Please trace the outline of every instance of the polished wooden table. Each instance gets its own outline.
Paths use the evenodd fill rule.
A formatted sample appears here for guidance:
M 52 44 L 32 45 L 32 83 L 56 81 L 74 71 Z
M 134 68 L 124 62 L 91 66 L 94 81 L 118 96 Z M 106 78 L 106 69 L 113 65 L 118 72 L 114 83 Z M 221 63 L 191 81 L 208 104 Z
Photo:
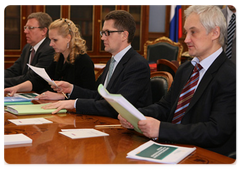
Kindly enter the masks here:
M 127 153 L 149 140 L 148 138 L 138 133 L 133 130 L 129 130 L 121 127 L 115 128 L 101 128 L 97 129 L 109 134 L 110 136 L 80 139 L 71 139 L 59 133 L 61 129 L 84 128 L 95 128 L 95 125 L 104 125 L 119 124 L 119 120 L 106 117 L 85 115 L 80 115 L 73 113 L 50 115 L 39 115 L 17 116 L 5 111 L 4 116 L 4 134 L 14 134 L 23 133 L 33 140 L 32 144 L 24 146 L 5 147 L 4 152 L 4 156 L 6 163 L 13 164 L 156 164 L 152 162 L 126 158 Z M 236 160 L 196 146 L 197 150 L 180 162 L 182 164 L 230 164 L 235 162 Z M 8 119 L 27 118 L 35 118 L 38 117 L 43 117 L 54 122 L 50 124 L 34 125 L 28 125 L 18 126 L 8 121 Z M 180 145 L 182 146 L 195 147 L 188 145 Z

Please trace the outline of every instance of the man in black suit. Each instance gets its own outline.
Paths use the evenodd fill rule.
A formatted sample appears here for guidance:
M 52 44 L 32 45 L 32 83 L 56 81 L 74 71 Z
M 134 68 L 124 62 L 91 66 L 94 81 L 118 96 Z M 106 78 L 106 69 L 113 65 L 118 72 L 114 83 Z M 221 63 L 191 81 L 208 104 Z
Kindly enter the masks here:
M 231 25 L 230 24 L 231 18 L 234 13 L 236 17 L 236 8 L 234 6 L 230 5 L 229 5 L 227 6 L 226 7 L 222 9 L 222 11 L 227 22 L 227 26 Z M 232 60 L 232 62 L 236 64 L 236 30 L 229 29 L 231 33 L 232 30 L 233 32 L 233 38 L 232 42 L 231 55 L 230 60 Z M 225 43 L 223 47 L 224 51 L 226 52 L 228 45 L 228 30 L 227 33 L 225 35 Z
M 136 107 L 144 107 L 151 104 L 150 69 L 147 61 L 130 46 L 133 39 L 136 27 L 134 19 L 128 12 L 120 10 L 109 12 L 105 18 L 103 29 L 100 33 L 105 47 L 105 51 L 106 51 L 112 54 L 112 59 L 107 64 L 98 82 L 104 85 L 110 93 L 121 94 Z M 70 109 L 76 108 L 76 113 L 106 116 L 110 117 L 117 118 L 118 113 L 98 94 L 97 90 L 92 91 L 61 81 L 55 83 L 60 87 L 54 90 L 58 91 L 62 91 L 65 93 L 71 93 L 70 99 L 78 99 L 74 100 L 62 101 L 48 105 L 44 108 L 58 108 L 53 113 L 59 112 L 58 111 L 63 108 Z M 113 67 L 109 64 L 113 59 L 115 60 Z M 111 77 L 110 70 L 114 70 Z M 109 69 L 110 67 L 114 69 Z
M 226 31 L 226 25 L 224 17 L 220 9 L 215 6 L 191 6 L 185 11 L 186 19 L 184 27 L 186 34 L 185 44 L 187 44 L 189 53 L 194 59 L 181 65 L 176 74 L 174 80 L 170 89 L 166 95 L 159 102 L 144 108 L 139 109 L 144 115 L 149 116 L 146 120 L 139 121 L 138 124 L 144 135 L 150 138 L 158 138 L 158 141 L 182 144 L 190 144 L 199 146 L 228 156 L 236 151 L 236 66 L 226 56 L 222 48 L 224 41 L 224 34 Z M 198 84 L 192 97 L 189 102 L 186 102 L 186 109 L 177 125 L 174 120 L 176 113 L 180 110 L 178 106 L 183 99 L 179 99 L 183 89 L 191 74 L 192 74 L 195 63 L 199 63 L 203 67 L 199 73 Z M 122 125 L 127 128 L 132 128 L 132 125 L 119 115 L 118 117 Z
M 24 26 L 24 32 L 26 35 L 27 43 L 24 47 L 21 55 L 12 66 L 4 71 L 4 84 L 5 88 L 7 87 L 11 87 L 26 81 L 27 80 L 28 80 L 31 75 L 36 76 L 32 70 L 28 68 L 27 64 L 30 64 L 37 67 L 45 68 L 47 67 L 53 62 L 54 50 L 53 48 L 49 46 L 50 42 L 49 38 L 47 37 L 48 31 L 48 27 L 52 21 L 52 19 L 48 14 L 40 12 L 36 12 L 38 13 L 33 13 L 28 16 L 28 20 L 26 24 L 26 26 Z M 33 55 L 30 54 L 32 53 Z

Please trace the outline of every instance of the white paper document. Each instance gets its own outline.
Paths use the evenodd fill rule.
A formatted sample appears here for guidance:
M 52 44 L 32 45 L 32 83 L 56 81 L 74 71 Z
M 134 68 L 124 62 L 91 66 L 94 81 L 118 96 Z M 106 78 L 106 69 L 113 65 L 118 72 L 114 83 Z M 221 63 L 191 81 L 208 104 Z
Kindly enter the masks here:
M 32 70 L 46 81 L 51 85 L 56 86 L 57 87 L 56 83 L 52 80 L 51 79 L 47 73 L 46 72 L 44 68 L 40 68 L 38 67 L 32 66 L 29 64 L 27 64 Z
M 41 124 L 52 123 L 52 121 L 50 121 L 44 118 L 27 118 L 25 119 L 9 119 L 9 121 L 17 125 L 28 125 L 37 124 Z
M 161 163 L 165 163 L 174 164 L 178 163 L 183 159 L 186 157 L 196 149 L 195 147 L 191 148 L 187 147 L 183 147 L 171 145 L 160 144 L 152 141 L 149 141 L 145 143 L 137 148 L 133 150 L 127 154 L 127 158 L 131 158 L 136 159 L 151 161 Z
M 4 145 L 10 145 L 19 144 L 23 144 L 32 143 L 32 139 L 23 134 L 10 134 L 8 135 L 4 135 Z
M 59 132 L 59 133 L 64 135 L 68 137 L 73 139 L 88 138 L 94 137 L 109 136 L 109 134 L 93 129 L 62 129 L 62 132 Z

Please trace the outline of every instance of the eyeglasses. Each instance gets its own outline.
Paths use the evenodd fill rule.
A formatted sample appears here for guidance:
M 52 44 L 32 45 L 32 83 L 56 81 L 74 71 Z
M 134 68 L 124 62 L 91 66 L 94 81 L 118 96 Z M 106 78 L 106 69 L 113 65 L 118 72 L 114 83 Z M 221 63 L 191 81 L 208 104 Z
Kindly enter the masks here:
M 108 30 L 104 31 L 100 31 L 101 38 L 102 37 L 104 33 L 105 36 L 109 36 L 111 34 L 109 33 L 120 32 L 125 32 L 123 31 L 111 31 Z
M 24 26 L 24 30 L 29 29 L 27 30 L 32 30 L 36 28 L 45 28 L 43 27 L 38 27 L 28 26 Z

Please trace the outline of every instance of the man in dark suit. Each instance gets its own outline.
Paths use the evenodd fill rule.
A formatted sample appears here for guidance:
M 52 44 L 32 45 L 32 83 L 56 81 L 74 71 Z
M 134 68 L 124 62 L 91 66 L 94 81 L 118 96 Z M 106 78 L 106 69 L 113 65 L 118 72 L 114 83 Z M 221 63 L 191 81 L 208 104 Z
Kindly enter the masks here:
M 230 24 L 231 18 L 233 14 L 236 15 L 236 8 L 233 6 L 230 5 L 226 6 L 226 7 L 222 9 L 222 11 L 227 22 L 227 28 Z M 230 60 L 234 63 L 236 64 L 236 28 L 233 32 L 232 48 L 231 49 L 231 56 Z M 228 44 L 228 30 L 225 35 L 225 43 L 223 47 L 225 52 L 226 52 Z M 232 29 L 228 29 L 231 31 L 232 31 Z
M 50 42 L 50 40 L 47 36 L 48 32 L 48 27 L 52 21 L 52 19 L 48 14 L 40 12 L 36 13 L 33 13 L 28 16 L 28 20 L 26 24 L 26 26 L 24 26 L 24 32 L 26 35 L 27 43 L 24 47 L 21 55 L 13 65 L 9 68 L 4 71 L 4 84 L 5 88 L 7 87 L 11 87 L 21 83 L 24 82 L 29 79 L 30 76 L 36 76 L 34 72 L 30 69 L 28 68 L 27 64 L 30 64 L 37 67 L 45 68 L 47 67 L 53 62 L 54 50 L 53 48 L 49 46 Z
M 104 45 L 106 51 L 112 54 L 112 58 L 107 64 L 101 76 L 99 82 L 105 86 L 110 93 L 114 93 L 121 94 L 136 107 L 144 107 L 151 104 L 150 69 L 148 65 L 148 62 L 131 47 L 131 43 L 133 39 L 136 28 L 134 18 L 126 11 L 119 10 L 110 12 L 105 18 L 103 29 L 100 34 L 101 34 Z M 118 113 L 98 94 L 97 90 L 92 91 L 75 86 L 66 82 L 61 82 L 56 82 L 59 88 L 55 89 L 55 90 L 67 93 L 71 93 L 70 99 L 78 99 L 74 100 L 62 101 L 48 105 L 44 108 L 56 108 L 58 109 L 52 113 L 58 112 L 61 108 L 72 109 L 75 107 L 77 113 L 106 116 L 110 117 L 117 118 Z M 112 77 L 110 70 L 113 70 Z M 114 60 L 113 64 L 109 63 Z
M 190 56 L 195 56 L 193 60 L 185 63 L 180 66 L 175 76 L 174 80 L 170 89 L 166 95 L 159 102 L 144 108 L 139 109 L 144 115 L 149 116 L 146 120 L 139 121 L 138 124 L 144 135 L 150 138 L 158 138 L 158 141 L 182 144 L 190 144 L 199 146 L 228 156 L 232 153 L 236 151 L 236 66 L 226 56 L 222 48 L 224 41 L 224 33 L 226 30 L 226 25 L 224 21 L 224 17 L 220 9 L 214 6 L 191 6 L 185 11 L 186 19 L 184 27 L 186 34 L 185 42 L 187 45 Z M 201 71 L 199 72 L 198 83 L 192 97 L 189 101 L 179 97 L 182 92 L 185 85 L 193 71 L 194 65 L 197 65 L 198 62 L 202 67 Z M 118 117 L 122 125 L 127 128 L 132 128 L 132 125 L 119 115 Z M 183 117 L 179 116 L 179 122 L 175 122 L 176 114 L 179 110 L 185 108 L 186 110 L 182 113 Z M 177 106 L 185 100 L 187 104 L 180 108 Z

